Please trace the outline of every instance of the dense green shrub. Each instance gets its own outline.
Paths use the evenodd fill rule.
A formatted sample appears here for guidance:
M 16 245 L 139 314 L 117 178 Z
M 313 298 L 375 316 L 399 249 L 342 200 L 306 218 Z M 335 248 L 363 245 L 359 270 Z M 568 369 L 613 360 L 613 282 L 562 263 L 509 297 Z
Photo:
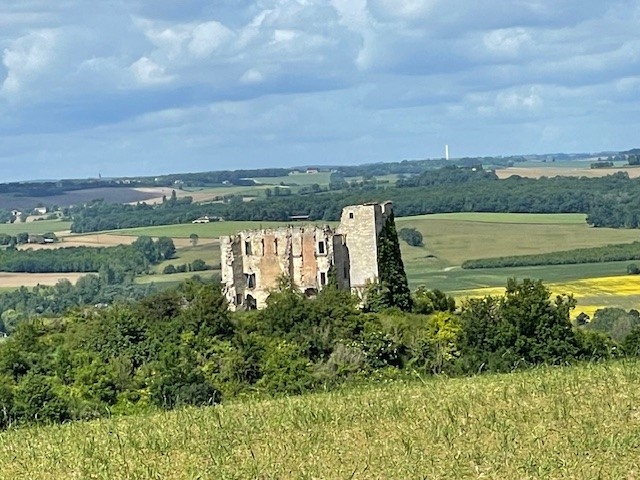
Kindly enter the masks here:
M 401 228 L 398 232 L 398 237 L 402 240 L 404 240 L 408 245 L 418 247 L 423 245 L 423 237 L 421 233 L 415 228 L 408 228 L 404 227 L 406 228 Z
M 569 296 L 557 296 L 554 301 L 550 300 L 550 292 L 540 281 L 524 280 L 521 284 L 510 278 L 503 298 L 487 297 L 480 299 L 471 299 L 463 305 L 461 315 L 462 324 L 461 349 L 461 367 L 464 372 L 475 372 L 483 370 L 500 371 L 508 371 L 518 367 L 544 363 L 553 364 L 563 364 L 574 359 L 580 348 L 569 320 L 569 312 L 575 305 L 575 301 Z
M 151 408 L 174 408 L 186 405 L 209 405 L 225 398 L 256 393 L 262 395 L 298 394 L 351 381 L 394 378 L 409 373 L 413 375 L 476 373 L 480 371 L 505 371 L 538 364 L 563 364 L 571 361 L 617 357 L 622 349 L 610 335 L 582 327 L 574 331 L 568 320 L 574 301 L 565 295 L 553 299 L 541 282 L 509 280 L 505 296 L 468 300 L 457 310 L 454 302 L 442 292 L 422 289 L 417 296 L 415 313 L 388 306 L 375 313 L 358 310 L 359 299 L 330 282 L 314 299 L 303 296 L 287 278 L 283 278 L 279 288 L 272 292 L 263 311 L 230 313 L 220 285 L 196 279 L 130 303 L 70 311 L 63 319 L 52 321 L 23 321 L 0 347 L 0 428 L 17 423 L 96 418 L 110 411 L 119 413 L 138 412 Z M 634 328 L 622 341 L 625 353 L 636 355 L 640 344 L 640 328 Z M 594 325 L 615 325 L 604 312 Z

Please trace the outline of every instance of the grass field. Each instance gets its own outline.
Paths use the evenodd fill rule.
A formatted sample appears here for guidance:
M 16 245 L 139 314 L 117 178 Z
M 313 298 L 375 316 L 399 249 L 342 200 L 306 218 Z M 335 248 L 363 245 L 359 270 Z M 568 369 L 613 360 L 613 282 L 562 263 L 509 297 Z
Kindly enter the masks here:
M 32 234 L 41 234 L 51 232 L 67 231 L 71 226 L 71 222 L 56 220 L 39 220 L 41 221 L 29 222 L 17 222 L 10 224 L 0 223 L 0 233 L 4 233 L 10 235 L 16 235 L 24 232 Z
M 308 186 L 310 185 L 317 184 L 321 186 L 328 186 L 331 173 L 326 172 L 313 173 L 315 174 L 300 173 L 279 177 L 256 177 L 252 179 L 261 184 L 272 186 L 277 186 L 281 184 L 288 185 Z
M 513 167 L 497 169 L 496 172 L 497 176 L 502 179 L 515 175 L 532 178 L 563 176 L 583 177 L 601 177 L 619 172 L 626 172 L 630 178 L 636 178 L 640 176 L 640 168 L 625 166 L 616 166 L 609 168 L 590 169 L 591 160 L 590 162 L 542 163 L 531 162 L 528 164 L 518 164 Z
M 578 281 L 595 281 L 602 277 L 625 276 L 628 262 L 614 262 L 591 264 L 464 270 L 458 266 L 468 259 L 550 252 L 554 251 L 631 242 L 639 238 L 636 230 L 591 228 L 584 221 L 584 215 L 545 215 L 461 213 L 398 218 L 396 227 L 415 227 L 423 234 L 425 247 L 412 247 L 401 241 L 401 250 L 410 286 L 414 288 L 421 285 L 442 290 L 460 298 L 472 296 L 502 293 L 509 278 L 526 278 L 541 279 L 547 284 L 554 284 L 553 290 L 557 293 L 574 293 L 578 303 L 575 313 L 582 311 L 591 315 L 598 307 L 617 306 L 629 309 L 640 307 L 640 282 L 628 292 L 619 292 L 615 287 L 605 288 L 589 295 L 580 295 Z
M 423 234 L 425 247 L 411 247 L 401 241 L 402 255 L 410 284 L 413 288 L 424 285 L 460 296 L 466 295 L 469 291 L 492 287 L 503 289 L 509 277 L 542 279 L 545 283 L 567 284 L 563 292 L 570 293 L 576 280 L 625 275 L 628 262 L 615 262 L 594 264 L 464 270 L 459 267 L 466 259 L 485 258 L 507 255 L 530 254 L 631 242 L 639 239 L 637 230 L 593 228 L 588 226 L 582 214 L 513 214 L 491 213 L 456 213 L 397 218 L 397 228 L 410 227 L 416 228 Z M 179 264 L 189 263 L 198 258 L 213 266 L 220 262 L 218 236 L 232 234 L 244 229 L 277 228 L 291 222 L 241 222 L 225 221 L 205 224 L 187 224 L 129 229 L 90 235 L 65 237 L 61 245 L 91 244 L 101 246 L 129 241 L 133 237 L 144 235 L 155 237 L 165 236 L 173 238 L 178 248 L 178 258 L 156 266 L 154 275 L 140 277 L 139 282 L 176 283 L 185 275 L 160 275 L 167 263 Z M 626 308 L 637 308 L 640 304 L 640 287 L 638 291 L 619 296 L 614 290 L 586 297 L 578 297 L 579 308 L 592 309 L 596 306 L 612 306 L 618 302 Z M 53 230 L 69 226 L 65 223 L 55 221 L 41 222 Z M 191 246 L 188 239 L 193 232 L 201 239 L 196 247 Z M 34 222 L 17 225 L 33 227 Z
M 408 383 L 396 382 L 384 385 L 267 401 L 247 401 L 211 407 L 44 427 L 21 428 L 0 433 L 0 479 L 143 479 L 252 478 L 271 479 L 418 478 L 441 479 L 483 478 L 496 479 L 637 479 L 640 475 L 640 364 L 629 360 L 609 363 L 560 368 L 543 368 L 503 375 L 490 375 L 458 379 L 432 378 Z
M 205 261 L 209 266 L 218 266 L 220 263 L 220 248 L 219 243 L 210 243 L 206 244 L 201 244 L 194 246 L 177 247 L 176 256 L 170 260 L 166 260 L 155 266 L 153 269 L 155 273 L 161 273 L 166 266 L 170 264 L 176 266 L 184 264 L 189 264 L 198 259 Z
M 514 223 L 519 224 L 562 224 L 585 225 L 586 218 L 585 214 L 564 213 L 556 214 L 518 213 L 469 212 L 462 212 L 458 213 L 449 213 L 422 215 L 409 217 L 400 217 L 395 220 L 401 222 L 408 221 L 431 220 L 448 220 L 464 222 L 465 221 L 470 222 L 510 224 Z
M 518 214 L 462 214 L 431 215 L 397 218 L 397 228 L 414 227 L 423 234 L 425 247 L 417 248 L 408 246 L 402 241 L 402 254 L 406 264 L 415 271 L 432 268 L 441 268 L 461 265 L 465 259 L 488 258 L 509 255 L 520 255 L 599 246 L 617 243 L 628 243 L 638 239 L 638 232 L 634 230 L 620 229 L 593 228 L 582 222 L 578 222 L 578 216 L 568 215 L 535 215 L 535 218 L 528 218 Z M 482 220 L 478 221 L 472 220 L 476 215 Z
M 118 230 L 113 232 L 114 234 L 121 235 L 144 236 L 143 235 L 155 237 L 165 236 L 173 238 L 187 238 L 193 233 L 197 234 L 200 238 L 216 238 L 223 235 L 231 235 L 240 231 L 250 229 L 275 228 L 288 225 L 300 226 L 304 226 L 304 223 L 262 221 L 225 221 L 200 224 L 184 224 L 153 227 L 146 227 Z M 335 225 L 336 221 L 328 223 Z M 319 224 L 323 224 L 327 222 L 319 222 Z
M 488 287 L 504 288 L 508 278 L 539 278 L 547 282 L 564 283 L 581 279 L 624 275 L 628 262 L 615 262 L 596 264 L 467 270 L 458 267 L 467 259 L 547 252 L 636 241 L 639 235 L 635 230 L 615 229 L 598 229 L 587 226 L 582 214 L 530 214 L 456 213 L 397 218 L 397 228 L 414 227 L 423 233 L 425 246 L 417 248 L 401 242 L 401 251 L 411 287 L 422 285 L 454 293 Z M 178 239 L 187 239 L 191 233 L 197 233 L 202 241 L 246 229 L 279 227 L 287 224 L 278 222 L 215 222 L 207 224 L 189 224 L 121 230 L 116 234 L 133 235 L 166 236 Z M 179 255 L 186 255 L 185 259 L 201 258 L 208 263 L 218 263 L 219 247 L 199 245 L 196 258 L 187 248 L 179 248 Z M 155 275 L 140 281 L 173 281 L 178 277 Z M 625 304 L 635 301 L 640 305 L 640 289 L 634 301 L 632 297 L 625 298 Z M 597 305 L 609 305 L 616 300 L 609 293 L 607 302 L 603 301 Z M 160 273 L 165 263 L 155 269 Z M 172 263 L 186 263 L 179 259 Z

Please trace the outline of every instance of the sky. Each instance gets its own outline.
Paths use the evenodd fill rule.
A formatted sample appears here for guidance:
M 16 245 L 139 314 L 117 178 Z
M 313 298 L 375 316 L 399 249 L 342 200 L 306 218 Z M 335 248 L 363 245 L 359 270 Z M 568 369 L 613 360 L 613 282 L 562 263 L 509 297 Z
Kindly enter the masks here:
M 3 0 L 0 4 L 0 182 L 33 179 L 113 177 L 250 168 L 353 164 L 443 157 L 446 144 L 452 157 L 621 150 L 640 147 L 640 2 L 634 0 L 346 0 Z

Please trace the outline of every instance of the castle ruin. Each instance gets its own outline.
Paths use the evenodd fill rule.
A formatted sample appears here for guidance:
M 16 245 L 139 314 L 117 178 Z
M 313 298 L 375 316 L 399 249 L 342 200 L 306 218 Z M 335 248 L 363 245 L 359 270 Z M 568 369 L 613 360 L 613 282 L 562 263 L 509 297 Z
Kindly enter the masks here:
M 245 230 L 234 235 L 221 237 L 221 269 L 223 289 L 231 310 L 264 308 L 270 292 L 278 287 L 279 279 L 284 275 L 290 277 L 295 285 L 306 295 L 313 296 L 326 285 L 329 279 L 329 270 L 333 267 L 339 287 L 352 290 L 360 295 L 367 284 L 378 280 L 378 237 L 386 220 L 392 209 L 391 202 L 347 206 L 342 211 L 340 224 L 335 231 L 328 226 L 296 226 L 292 225 L 275 229 Z

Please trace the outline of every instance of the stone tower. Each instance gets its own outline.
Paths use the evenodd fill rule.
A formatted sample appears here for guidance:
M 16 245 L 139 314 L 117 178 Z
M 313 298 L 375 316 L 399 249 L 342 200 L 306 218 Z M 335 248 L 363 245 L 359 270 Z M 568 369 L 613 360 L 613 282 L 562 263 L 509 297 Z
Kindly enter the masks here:
M 392 210 L 392 202 L 385 202 L 384 204 L 374 203 L 348 206 L 343 209 L 337 233 L 342 234 L 348 257 L 349 273 L 349 280 L 351 289 L 361 295 L 364 288 L 368 283 L 376 282 L 379 276 L 378 261 L 378 237 L 387 218 Z

